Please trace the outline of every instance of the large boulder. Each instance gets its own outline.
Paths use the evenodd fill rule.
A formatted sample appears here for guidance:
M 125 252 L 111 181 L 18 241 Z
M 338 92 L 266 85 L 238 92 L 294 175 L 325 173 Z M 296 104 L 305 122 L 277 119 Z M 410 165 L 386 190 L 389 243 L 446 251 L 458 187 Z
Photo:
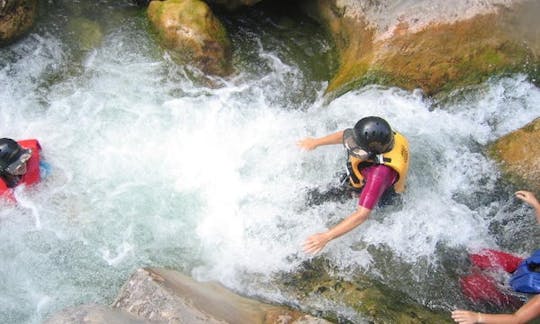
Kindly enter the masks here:
M 170 270 L 153 268 L 147 268 L 136 271 L 124 286 L 112 306 L 124 310 L 153 322 L 198 324 L 196 323 L 265 324 L 324 324 L 328 322 L 285 307 L 267 304 L 243 297 L 234 293 L 215 282 L 198 282 L 178 272 Z
M 540 12 L 540 2 L 536 0 L 490 0 L 473 3 L 467 0 L 421 0 L 417 1 L 399 0 L 366 1 L 358 0 L 316 0 L 308 8 L 309 12 L 325 25 L 334 39 L 339 55 L 339 68 L 328 85 L 327 92 L 328 96 L 336 96 L 355 88 L 371 83 L 398 86 L 409 90 L 420 88 L 427 95 L 443 94 L 451 90 L 482 82 L 495 75 L 517 72 L 527 72 L 535 82 L 539 82 L 540 27 L 535 18 Z
M 508 179 L 520 188 L 532 190 L 540 195 L 540 118 L 538 118 L 522 128 L 508 134 L 500 138 L 491 144 L 488 149 L 489 154 L 499 163 L 502 170 L 508 177 Z
M 308 315 L 285 306 L 279 306 L 264 303 L 238 295 L 215 282 L 199 282 L 181 273 L 171 270 L 152 268 L 146 268 L 137 270 L 123 286 L 112 306 L 96 305 L 85 305 L 68 308 L 52 315 L 44 324 L 74 324 L 85 323 L 89 324 L 108 323 L 128 324 L 151 323 L 230 324 L 331 324 L 328 321 Z
M 83 305 L 65 309 L 55 314 L 44 322 L 44 324 L 101 324 L 105 323 L 126 324 L 140 324 L 149 323 L 145 320 L 137 317 L 123 310 L 111 308 L 112 307 L 101 305 Z
M 9 44 L 23 35 L 30 30 L 34 23 L 37 14 L 38 6 L 38 0 L 0 0 L 0 46 Z
M 192 63 L 206 73 L 214 75 L 225 76 L 231 72 L 231 44 L 226 30 L 205 2 L 200 0 L 169 0 L 165 1 L 151 1 L 148 7 L 147 12 L 150 21 L 156 31 L 157 35 L 163 46 L 170 50 L 171 55 L 180 63 Z

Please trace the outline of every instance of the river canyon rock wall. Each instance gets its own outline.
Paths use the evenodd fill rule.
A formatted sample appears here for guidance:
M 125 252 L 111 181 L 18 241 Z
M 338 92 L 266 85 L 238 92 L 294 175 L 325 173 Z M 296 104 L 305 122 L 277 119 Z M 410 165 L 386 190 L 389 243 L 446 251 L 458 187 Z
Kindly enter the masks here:
M 372 83 L 395 86 L 410 90 L 419 88 L 428 96 L 443 95 L 453 90 L 481 83 L 491 77 L 508 73 L 524 72 L 530 75 L 533 82 L 538 82 L 539 51 L 540 45 L 540 25 L 534 22 L 532 12 L 540 12 L 540 3 L 536 1 L 504 0 L 476 1 L 458 0 L 454 1 L 426 0 L 415 1 L 405 0 L 362 1 L 356 0 L 319 0 L 307 5 L 308 12 L 326 26 L 334 40 L 339 54 L 339 68 L 328 85 L 327 94 L 334 97 L 353 89 Z

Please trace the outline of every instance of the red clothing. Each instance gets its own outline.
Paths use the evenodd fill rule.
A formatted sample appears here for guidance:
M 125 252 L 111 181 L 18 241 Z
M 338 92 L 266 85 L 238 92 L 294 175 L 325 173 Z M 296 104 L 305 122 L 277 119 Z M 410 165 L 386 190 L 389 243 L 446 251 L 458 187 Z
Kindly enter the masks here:
M 505 292 L 500 290 L 496 280 L 489 273 L 485 273 L 480 270 L 491 270 L 502 269 L 509 273 L 515 272 L 523 258 L 507 253 L 490 249 L 484 249 L 478 253 L 470 254 L 469 257 L 471 262 L 475 267 L 472 274 L 460 278 L 459 282 L 463 293 L 472 301 L 476 303 L 489 303 L 494 304 L 500 307 L 506 305 L 511 305 L 518 308 L 522 303 L 515 297 Z
M 374 208 L 385 191 L 391 187 L 398 178 L 398 174 L 395 170 L 388 166 L 380 164 L 375 164 L 364 168 L 360 171 L 364 179 L 365 183 L 359 196 L 359 205 L 371 210 Z
M 27 162 L 27 171 L 21 178 L 19 184 L 31 185 L 40 181 L 40 154 L 41 146 L 37 140 L 32 139 L 30 140 L 23 140 L 18 142 L 21 146 L 28 149 L 32 149 L 32 154 L 30 158 Z M 13 188 L 9 188 L 4 180 L 0 177 L 0 195 L 7 199 L 12 201 L 16 201 L 16 200 L 13 194 Z
M 470 254 L 470 259 L 472 263 L 477 266 L 482 270 L 487 269 L 493 269 L 500 268 L 505 270 L 506 272 L 511 273 L 515 271 L 518 267 L 520 263 L 524 260 L 522 257 L 516 256 L 509 253 L 504 252 L 490 249 L 484 249 L 478 253 Z

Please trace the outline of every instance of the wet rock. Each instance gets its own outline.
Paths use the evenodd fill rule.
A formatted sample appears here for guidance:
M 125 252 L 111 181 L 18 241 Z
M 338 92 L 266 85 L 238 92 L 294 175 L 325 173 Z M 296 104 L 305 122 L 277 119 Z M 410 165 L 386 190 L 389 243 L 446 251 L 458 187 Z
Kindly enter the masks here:
M 0 46 L 6 45 L 16 40 L 30 30 L 34 23 L 37 13 L 38 8 L 37 4 L 38 0 L 0 0 Z
M 538 118 L 522 128 L 508 134 L 498 139 L 489 146 L 488 151 L 491 156 L 500 163 L 501 168 L 511 182 L 513 182 L 518 187 L 534 191 L 540 195 L 540 146 L 538 142 L 540 138 L 540 118 Z
M 168 49 L 174 58 L 181 63 L 192 63 L 206 73 L 214 75 L 225 76 L 231 72 L 231 44 L 226 31 L 221 23 L 214 15 L 209 7 L 204 1 L 196 0 L 168 0 L 166 1 L 152 1 L 149 6 L 147 12 L 149 19 L 157 33 L 159 39 L 164 47 Z
M 126 324 L 141 324 L 148 322 L 120 309 L 114 309 L 110 307 L 101 305 L 84 305 L 66 309 L 56 314 L 44 322 L 44 324 L 101 324 L 105 323 Z
M 307 300 L 324 300 L 334 302 L 354 310 L 356 314 L 362 314 L 362 322 L 373 323 L 453 323 L 451 319 L 446 312 L 431 310 L 414 301 L 403 293 L 392 289 L 362 274 L 355 274 L 353 278 L 347 279 L 332 275 L 332 271 L 324 258 L 316 258 L 303 264 L 303 267 L 294 273 L 284 274 L 276 280 L 277 284 L 283 284 L 282 290 L 292 294 L 294 299 L 306 304 L 313 304 Z M 332 314 L 324 314 L 330 317 Z M 339 322 L 338 317 L 334 321 Z
M 124 286 L 113 305 L 113 307 L 122 309 L 147 320 L 170 323 L 208 323 L 255 324 L 260 323 L 301 324 L 323 324 L 328 322 L 285 307 L 266 304 L 237 295 L 217 283 L 209 282 L 198 282 L 176 271 L 152 268 L 147 268 L 136 271 Z
M 113 323 L 124 324 L 153 323 L 174 323 L 205 324 L 209 323 L 236 324 L 330 324 L 326 320 L 314 317 L 284 306 L 278 306 L 264 303 L 237 295 L 219 284 L 211 282 L 198 282 L 178 272 L 171 270 L 152 268 L 138 269 L 123 286 L 112 306 L 94 305 L 86 305 L 69 308 L 55 314 L 47 320 L 45 324 Z
M 320 0 L 313 3 L 316 7 L 308 7 L 308 11 L 325 25 L 333 36 L 340 57 L 339 68 L 327 87 L 327 94 L 332 97 L 371 83 L 402 87 L 409 90 L 420 88 L 427 95 L 431 96 L 444 94 L 452 90 L 483 82 L 490 77 L 507 73 L 522 72 L 528 73 L 533 81 L 538 82 L 540 45 L 540 25 L 535 22 L 533 17 L 540 13 L 540 2 L 532 0 L 492 0 L 472 5 L 469 1 L 459 0 L 450 2 L 442 0 L 432 1 L 383 0 L 378 1 L 343 0 L 327 1 Z

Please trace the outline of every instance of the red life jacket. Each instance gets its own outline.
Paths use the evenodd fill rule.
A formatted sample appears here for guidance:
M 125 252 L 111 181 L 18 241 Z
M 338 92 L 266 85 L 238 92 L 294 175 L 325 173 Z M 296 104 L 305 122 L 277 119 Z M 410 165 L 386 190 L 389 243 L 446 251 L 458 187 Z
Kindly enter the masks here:
M 32 185 L 40 181 L 40 155 L 41 147 L 38 141 L 34 139 L 30 139 L 28 140 L 24 140 L 18 141 L 18 144 L 27 149 L 32 149 L 32 154 L 30 158 L 27 162 L 27 172 L 22 176 L 20 181 L 17 185 L 24 184 L 28 186 Z M 13 193 L 13 188 L 9 188 L 4 180 L 0 178 L 0 196 L 12 201 L 15 202 L 16 200 Z

